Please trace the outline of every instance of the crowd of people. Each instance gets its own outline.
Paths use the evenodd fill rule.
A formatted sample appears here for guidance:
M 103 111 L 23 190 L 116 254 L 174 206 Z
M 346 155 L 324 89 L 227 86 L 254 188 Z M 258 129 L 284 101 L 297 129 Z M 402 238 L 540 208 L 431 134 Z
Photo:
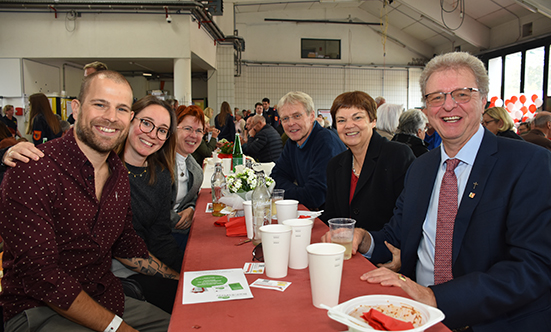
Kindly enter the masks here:
M 131 87 L 123 76 L 106 68 L 85 75 L 78 98 L 72 101 L 75 126 L 65 132 L 40 94 L 32 95 L 28 134 L 33 136 L 33 143 L 14 141 L 19 134 L 12 106 L 4 109 L 5 119 L 0 125 L 0 144 L 9 138 L 12 145 L 0 147 L 3 172 L 0 205 L 0 232 L 5 242 L 3 291 L 0 295 L 7 330 L 18 332 L 30 317 L 51 328 L 77 330 L 80 325 L 99 332 L 111 327 L 119 331 L 166 331 L 175 295 L 187 239 L 194 217 L 195 205 L 203 179 L 202 164 L 225 139 L 233 143 L 238 133 L 243 152 L 259 162 L 274 162 L 271 176 L 288 199 L 295 199 L 311 210 L 324 210 L 319 219 L 325 222 L 338 216 L 356 219 L 353 250 L 380 267 L 357 277 L 367 282 L 402 288 L 412 299 L 441 309 L 446 317 L 443 324 L 456 331 L 506 331 L 547 330 L 551 324 L 551 200 L 551 112 L 539 111 L 531 123 L 520 123 L 517 132 L 508 111 L 501 107 L 486 108 L 489 88 L 488 73 L 479 59 L 462 51 L 435 56 L 426 66 L 419 79 L 425 108 L 409 110 L 358 90 L 337 95 L 330 109 L 331 121 L 317 115 L 312 97 L 302 91 L 290 91 L 272 108 L 268 97 L 255 104 L 254 112 L 233 108 L 224 101 L 215 117 L 213 109 L 179 105 L 149 95 L 133 103 Z M 321 241 L 331 241 L 328 232 Z

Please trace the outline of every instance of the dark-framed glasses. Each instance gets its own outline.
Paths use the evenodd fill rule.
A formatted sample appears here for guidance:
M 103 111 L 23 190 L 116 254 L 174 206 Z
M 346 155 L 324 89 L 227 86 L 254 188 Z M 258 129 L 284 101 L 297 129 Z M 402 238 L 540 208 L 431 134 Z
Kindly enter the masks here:
M 139 127 L 142 132 L 148 134 L 146 133 L 150 133 L 156 128 L 157 128 L 156 135 L 159 140 L 165 141 L 169 138 L 170 134 L 170 132 L 169 128 L 163 127 L 158 127 L 149 120 L 141 118 L 135 117 L 136 120 L 137 118 L 140 122 Z
M 484 120 L 480 123 L 484 126 L 487 127 L 490 123 L 499 121 L 495 119 L 491 119 L 493 120 L 484 121 Z
M 264 262 L 263 252 L 262 243 L 259 243 L 259 244 L 255 246 L 252 252 L 253 258 L 252 260 L 255 261 Z
M 473 92 L 480 92 L 480 90 L 476 88 L 470 88 L 464 87 L 466 88 L 460 88 L 453 91 L 447 93 L 441 92 L 436 92 L 425 95 L 426 105 L 434 107 L 441 106 L 445 103 L 446 95 L 450 95 L 454 102 L 458 104 L 468 103 L 471 99 Z

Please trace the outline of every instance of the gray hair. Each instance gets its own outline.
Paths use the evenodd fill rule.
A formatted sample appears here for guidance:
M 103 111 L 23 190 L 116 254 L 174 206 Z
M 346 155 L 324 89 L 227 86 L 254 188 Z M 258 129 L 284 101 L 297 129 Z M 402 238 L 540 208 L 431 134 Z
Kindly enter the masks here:
M 385 103 L 380 106 L 377 110 L 377 119 L 376 128 L 380 130 L 386 131 L 394 134 L 399 123 L 399 118 L 403 110 L 403 105 Z
M 284 96 L 280 99 L 277 105 L 277 110 L 281 109 L 284 105 L 291 104 L 298 104 L 302 105 L 308 115 L 315 111 L 314 104 L 312 98 L 307 94 L 303 92 L 297 91 L 291 91 Z
M 477 87 L 480 91 L 480 96 L 486 99 L 489 91 L 489 79 L 487 71 L 482 61 L 470 54 L 465 52 L 452 52 L 437 56 L 428 62 L 419 79 L 423 100 L 425 99 L 427 82 L 431 75 L 436 72 L 451 69 L 455 70 L 466 69 L 470 70 L 473 74 L 475 78 Z
M 65 120 L 61 120 L 60 123 L 61 131 L 64 132 L 65 132 L 71 128 L 71 126 L 69 122 Z
M 541 113 L 539 113 L 535 116 L 531 122 L 531 127 L 534 128 L 544 128 L 547 126 L 547 122 L 551 122 L 551 113 L 545 112 Z
M 419 129 L 423 130 L 428 122 L 428 120 L 426 116 L 421 110 L 417 109 L 411 109 L 401 114 L 399 120 L 399 124 L 397 129 L 397 133 L 400 133 L 413 135 L 417 135 Z

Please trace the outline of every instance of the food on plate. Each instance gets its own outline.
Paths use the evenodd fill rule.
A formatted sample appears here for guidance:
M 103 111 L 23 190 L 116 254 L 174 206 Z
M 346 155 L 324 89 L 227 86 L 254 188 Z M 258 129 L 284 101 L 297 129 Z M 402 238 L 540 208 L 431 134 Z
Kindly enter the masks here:
M 374 309 L 390 317 L 407 322 L 411 322 L 415 328 L 419 327 L 423 324 L 421 312 L 416 309 L 412 306 L 407 304 L 403 304 L 397 305 L 392 304 L 380 305 L 361 305 L 352 311 L 349 315 L 356 318 L 364 321 L 363 314 L 369 312 L 370 309 Z

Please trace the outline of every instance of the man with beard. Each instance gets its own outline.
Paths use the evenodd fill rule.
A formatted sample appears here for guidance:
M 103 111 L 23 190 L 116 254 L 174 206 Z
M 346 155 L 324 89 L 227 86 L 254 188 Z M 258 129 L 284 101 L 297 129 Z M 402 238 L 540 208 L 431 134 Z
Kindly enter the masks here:
M 6 331 L 28 331 L 31 327 L 35 330 L 83 331 L 166 331 L 170 316 L 151 304 L 125 297 L 120 282 L 110 271 L 112 257 L 123 260 L 142 272 L 146 270 L 151 274 L 173 273 L 147 252 L 146 245 L 133 229 L 127 170 L 112 150 L 126 137 L 131 119 L 132 90 L 123 75 L 110 71 L 101 71 L 86 77 L 82 84 L 78 99 L 71 102 L 77 124 L 64 137 L 42 144 L 39 148 L 45 156 L 34 162 L 20 163 L 6 172 L 0 191 L 0 231 L 5 241 L 3 291 L 0 296 L 0 302 L 3 306 Z

